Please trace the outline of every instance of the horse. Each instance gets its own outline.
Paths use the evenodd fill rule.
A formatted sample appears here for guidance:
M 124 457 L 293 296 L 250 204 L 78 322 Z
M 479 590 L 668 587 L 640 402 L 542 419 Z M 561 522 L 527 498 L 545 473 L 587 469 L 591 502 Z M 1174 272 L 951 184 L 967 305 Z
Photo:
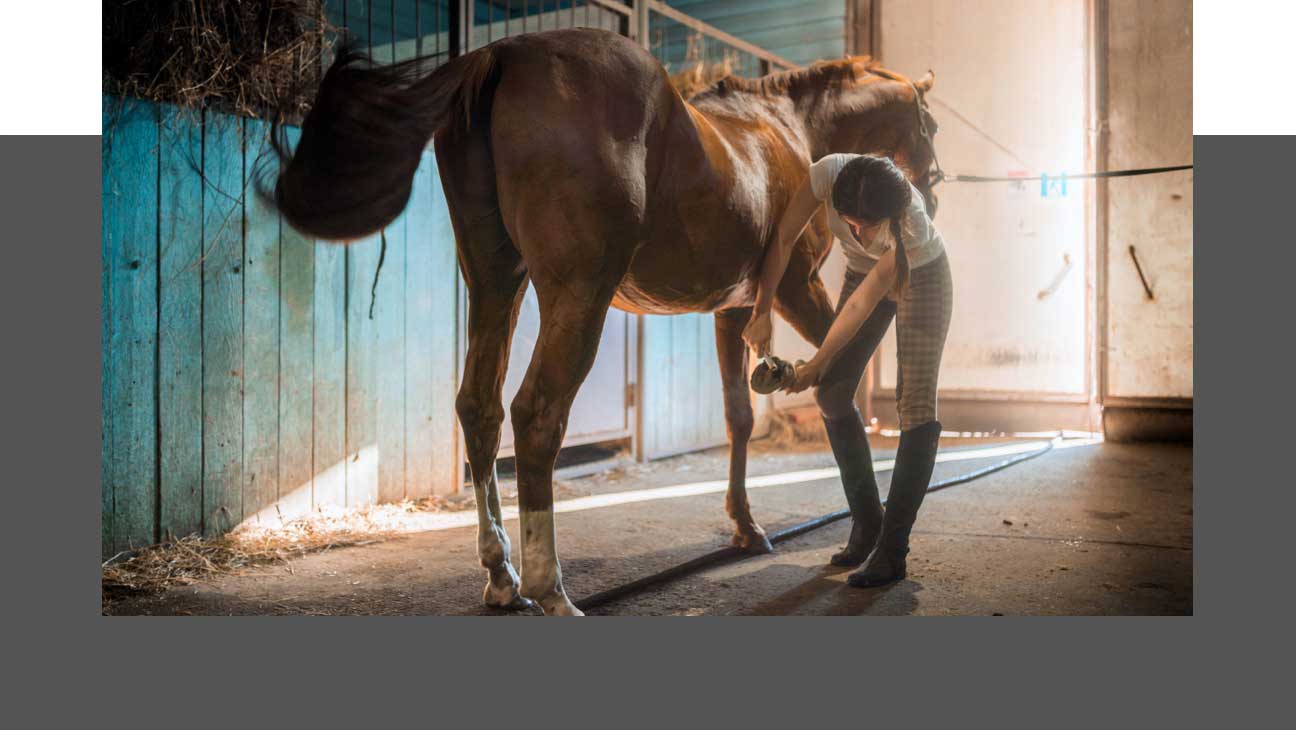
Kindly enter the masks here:
M 730 457 L 726 510 L 734 525 L 732 544 L 757 554 L 773 549 L 749 507 L 745 486 L 747 447 L 754 425 L 742 331 L 750 316 L 762 254 L 774 238 L 781 213 L 816 158 L 835 152 L 878 153 L 897 159 L 933 208 L 930 131 L 936 128 L 923 97 L 933 84 L 931 73 L 914 82 L 865 57 L 850 57 L 750 80 L 730 76 L 686 100 L 673 88 L 663 66 L 642 47 L 615 33 L 581 28 L 508 37 L 429 70 L 421 58 L 382 67 L 344 49 L 326 71 L 294 151 L 277 142 L 282 165 L 269 196 L 291 226 L 316 239 L 347 242 L 380 231 L 405 208 L 421 150 L 432 140 L 455 234 L 458 262 L 468 293 L 468 347 L 456 408 L 463 432 L 479 518 L 478 554 L 488 577 L 482 600 L 490 607 L 515 610 L 538 604 L 545 615 L 580 615 L 563 587 L 554 526 L 552 475 L 573 399 L 592 366 L 609 306 L 633 313 L 714 312 Z M 501 515 L 495 464 L 504 414 L 501 395 L 513 329 L 528 281 L 536 289 L 541 330 L 521 388 L 512 403 L 521 527 L 521 577 L 510 562 L 510 543 Z M 818 346 L 829 329 L 835 310 L 818 272 L 832 241 L 822 211 L 800 237 L 776 296 L 775 310 L 802 336 Z

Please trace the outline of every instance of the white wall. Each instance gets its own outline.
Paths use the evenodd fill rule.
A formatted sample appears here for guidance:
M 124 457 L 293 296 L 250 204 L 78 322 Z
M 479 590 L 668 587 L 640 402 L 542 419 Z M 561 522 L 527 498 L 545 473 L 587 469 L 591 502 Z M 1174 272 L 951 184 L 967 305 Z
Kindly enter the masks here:
M 935 137 L 941 163 L 947 172 L 994 176 L 1086 170 L 1086 6 L 1081 0 L 888 0 L 882 3 L 880 57 L 885 66 L 914 77 L 932 68 L 937 76 L 930 104 L 941 129 Z M 1087 391 L 1086 342 L 1086 256 L 1088 244 L 1085 185 L 1069 184 L 1067 196 L 1041 197 L 1039 184 L 955 183 L 937 187 L 940 203 L 936 222 L 946 241 L 954 277 L 955 309 L 941 374 L 941 392 L 1019 393 L 1083 396 Z M 894 327 L 878 360 L 883 394 L 895 387 Z M 1056 288 L 1041 299 L 1041 295 L 1066 270 Z M 984 136 L 978 129 L 1012 152 L 1005 152 Z
M 1106 273 L 1107 337 L 1106 396 L 1117 398 L 1193 398 L 1193 289 L 1192 172 L 1183 172 L 1113 180 L 1109 183 L 1108 234 Z M 1110 0 L 1108 29 L 1109 167 L 1115 169 L 1192 163 L 1192 0 Z M 1128 249 L 1133 244 L 1156 299 L 1148 301 Z M 1228 245 L 1247 245 L 1243 242 L 1222 242 Z

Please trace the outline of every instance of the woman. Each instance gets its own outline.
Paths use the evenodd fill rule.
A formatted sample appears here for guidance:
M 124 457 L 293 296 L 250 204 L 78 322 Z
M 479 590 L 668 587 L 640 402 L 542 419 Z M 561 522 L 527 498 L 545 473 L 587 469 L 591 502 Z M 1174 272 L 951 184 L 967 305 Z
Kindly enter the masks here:
M 823 202 L 828 202 L 828 225 L 842 246 L 848 266 L 836 317 L 819 351 L 809 362 L 798 364 L 792 393 L 814 387 L 854 523 L 847 547 L 831 557 L 832 564 L 861 567 L 849 576 L 849 585 L 865 587 L 881 586 L 905 577 L 909 536 L 932 473 L 941 426 L 936 419 L 937 376 L 952 309 L 952 281 L 944 246 L 924 206 L 923 198 L 891 159 L 869 155 L 833 154 L 814 163 L 781 219 L 777 241 L 762 263 L 755 309 L 743 337 L 759 356 L 768 354 L 771 332 L 770 310 L 794 243 Z M 891 322 L 897 315 L 898 411 L 902 431 L 885 512 L 881 504 L 862 417 L 853 400 L 866 365 Z

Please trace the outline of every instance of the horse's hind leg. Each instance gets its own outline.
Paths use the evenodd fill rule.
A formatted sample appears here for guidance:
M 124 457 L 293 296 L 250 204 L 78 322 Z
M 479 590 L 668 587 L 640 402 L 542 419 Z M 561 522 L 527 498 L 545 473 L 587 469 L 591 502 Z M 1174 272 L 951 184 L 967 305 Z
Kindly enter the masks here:
M 502 519 L 495 461 L 500 441 L 500 431 L 504 415 L 501 396 L 511 337 L 525 289 L 525 275 L 503 276 L 504 272 L 496 271 L 497 279 L 469 286 L 468 348 L 463 376 L 456 407 L 465 437 L 466 453 L 470 467 L 479 522 L 478 553 L 481 564 L 490 574 L 482 599 L 490 607 L 517 610 L 531 604 L 519 594 L 520 580 L 510 561 L 510 543 Z
M 532 605 L 519 594 L 520 580 L 510 561 L 510 542 L 502 520 L 495 464 L 503 419 L 502 392 L 512 334 L 525 289 L 526 273 L 520 254 L 512 244 L 499 216 L 489 160 L 479 142 L 470 139 L 451 145 L 437 145 L 437 158 L 452 183 L 445 186 L 456 236 L 459 263 L 469 294 L 468 347 L 456 408 L 464 434 L 479 521 L 478 558 L 490 575 L 482 598 L 489 607 L 517 610 Z
M 726 511 L 736 526 L 731 544 L 753 553 L 767 553 L 773 551 L 763 529 L 755 522 L 751 514 L 745 485 L 748 445 L 754 426 L 754 416 L 747 376 L 748 370 L 747 348 L 740 334 L 750 319 L 751 308 L 716 311 L 715 318 L 717 350 L 722 382 L 726 424 L 730 445 L 729 483 L 726 498 Z
M 565 593 L 557 554 L 553 505 L 553 468 L 564 436 L 573 400 L 593 365 L 610 303 L 632 257 L 633 247 L 612 242 L 617 233 L 633 241 L 635 221 L 629 215 L 614 219 L 612 206 L 595 205 L 578 196 L 553 196 L 565 204 L 555 204 L 537 189 L 516 217 L 520 230 L 516 237 L 525 256 L 539 305 L 540 329 L 528 370 L 510 409 L 514 428 L 522 543 L 522 595 L 539 603 L 546 615 L 581 615 Z
M 619 275 L 609 281 L 605 278 L 610 272 L 595 269 L 586 271 L 568 269 L 564 280 L 535 281 L 541 315 L 541 330 L 528 372 L 511 408 L 515 434 L 520 514 L 522 533 L 522 595 L 538 602 L 546 615 L 581 615 L 565 594 L 556 548 L 552 481 L 554 464 L 564 436 L 572 402 L 594 361 L 606 316 Z

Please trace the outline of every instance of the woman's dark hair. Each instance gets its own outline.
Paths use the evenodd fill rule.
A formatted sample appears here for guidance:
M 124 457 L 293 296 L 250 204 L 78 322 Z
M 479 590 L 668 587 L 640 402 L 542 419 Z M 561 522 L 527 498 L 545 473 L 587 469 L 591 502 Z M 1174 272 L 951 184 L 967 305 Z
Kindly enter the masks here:
M 904 172 L 889 158 L 872 155 L 860 155 L 843 166 L 832 188 L 832 204 L 839 213 L 869 221 L 888 220 L 896 250 L 897 278 L 893 293 L 899 295 L 907 284 L 909 275 L 909 266 L 903 242 L 901 221 L 911 202 L 912 188 Z

